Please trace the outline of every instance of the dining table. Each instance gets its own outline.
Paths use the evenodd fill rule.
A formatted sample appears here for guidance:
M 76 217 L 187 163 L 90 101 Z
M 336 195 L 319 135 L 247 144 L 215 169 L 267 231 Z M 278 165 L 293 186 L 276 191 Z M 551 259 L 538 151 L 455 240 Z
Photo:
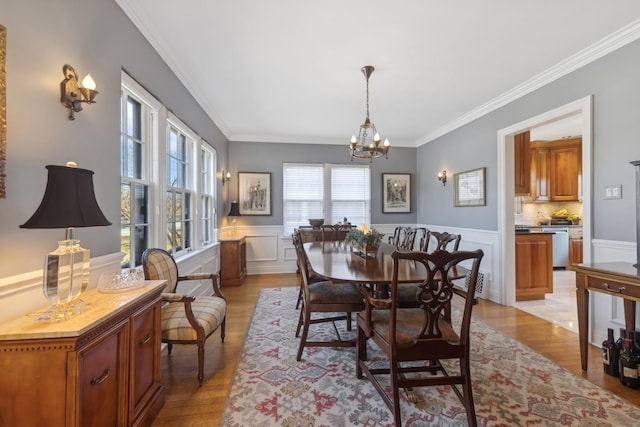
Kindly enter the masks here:
M 391 244 L 382 242 L 376 252 L 364 254 L 354 250 L 350 245 L 343 242 L 324 241 L 326 242 L 306 242 L 303 246 L 312 270 L 318 275 L 327 280 L 349 282 L 370 286 L 375 298 L 388 298 L 388 286 L 392 282 L 393 266 L 392 253 L 399 249 Z M 398 264 L 398 283 L 412 283 L 424 281 L 427 273 L 425 266 L 419 262 L 404 260 Z M 449 272 L 449 278 L 454 279 L 465 278 L 469 270 L 461 266 L 455 266 Z

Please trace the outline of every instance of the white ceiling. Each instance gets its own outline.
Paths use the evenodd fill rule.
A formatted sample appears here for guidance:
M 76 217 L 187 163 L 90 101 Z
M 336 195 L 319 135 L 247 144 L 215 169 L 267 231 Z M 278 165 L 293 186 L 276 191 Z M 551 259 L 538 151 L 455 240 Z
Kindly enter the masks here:
M 415 147 L 508 102 L 640 36 L 640 0 L 618 0 L 613 3 L 600 0 L 548 0 L 526 1 L 502 0 L 404 0 L 398 3 L 387 0 L 330 0 L 320 1 L 290 0 L 115 0 L 143 33 L 230 141 L 296 142 L 346 145 L 365 118 L 365 80 L 359 69 L 368 63 L 377 67 L 370 79 L 370 116 L 383 138 L 389 138 L 392 145 Z

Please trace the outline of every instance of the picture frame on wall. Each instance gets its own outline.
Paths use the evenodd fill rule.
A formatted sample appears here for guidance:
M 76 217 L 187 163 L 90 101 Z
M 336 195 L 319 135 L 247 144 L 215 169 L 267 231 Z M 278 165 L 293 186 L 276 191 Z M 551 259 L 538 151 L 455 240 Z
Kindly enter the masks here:
M 272 214 L 271 205 L 271 173 L 251 172 L 238 172 L 238 198 L 240 215 L 259 215 L 268 216 Z
M 486 206 L 486 199 L 485 195 L 486 191 L 486 168 L 483 167 L 455 174 L 454 175 L 454 207 Z
M 382 173 L 382 199 L 383 213 L 409 213 L 411 210 L 411 175 L 402 173 Z

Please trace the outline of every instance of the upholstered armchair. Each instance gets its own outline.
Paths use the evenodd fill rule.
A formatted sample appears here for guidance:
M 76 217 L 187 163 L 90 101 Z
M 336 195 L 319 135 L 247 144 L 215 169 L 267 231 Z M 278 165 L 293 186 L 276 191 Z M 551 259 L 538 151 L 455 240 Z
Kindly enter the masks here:
M 219 287 L 217 275 L 210 273 L 200 273 L 180 276 L 174 258 L 166 251 L 161 249 L 153 248 L 146 250 L 143 254 L 143 268 L 146 280 L 166 280 L 167 285 L 162 296 L 163 301 L 161 326 L 162 334 L 162 342 L 168 343 L 168 353 L 171 354 L 173 344 L 196 344 L 198 348 L 198 381 L 202 386 L 204 375 L 204 349 L 206 339 L 220 328 L 222 342 L 224 342 L 226 317 L 226 300 Z M 176 293 L 176 288 L 180 281 L 210 280 L 213 292 L 212 296 L 201 296 L 197 297 Z

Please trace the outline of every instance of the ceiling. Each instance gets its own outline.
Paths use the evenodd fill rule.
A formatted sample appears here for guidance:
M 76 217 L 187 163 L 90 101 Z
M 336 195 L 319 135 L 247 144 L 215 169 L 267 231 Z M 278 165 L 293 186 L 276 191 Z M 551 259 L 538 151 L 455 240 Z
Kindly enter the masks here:
M 383 139 L 388 137 L 393 146 L 417 147 L 528 92 L 640 36 L 640 2 L 636 0 L 616 0 L 615 5 L 601 0 L 544 0 L 532 1 L 494 0 L 459 0 L 455 1 L 411 0 L 396 2 L 385 0 L 316 1 L 294 0 L 188 0 L 115 0 L 167 63 L 230 141 L 346 144 L 366 117 L 365 79 L 360 70 L 365 64 L 377 67 L 369 81 L 370 115 Z

